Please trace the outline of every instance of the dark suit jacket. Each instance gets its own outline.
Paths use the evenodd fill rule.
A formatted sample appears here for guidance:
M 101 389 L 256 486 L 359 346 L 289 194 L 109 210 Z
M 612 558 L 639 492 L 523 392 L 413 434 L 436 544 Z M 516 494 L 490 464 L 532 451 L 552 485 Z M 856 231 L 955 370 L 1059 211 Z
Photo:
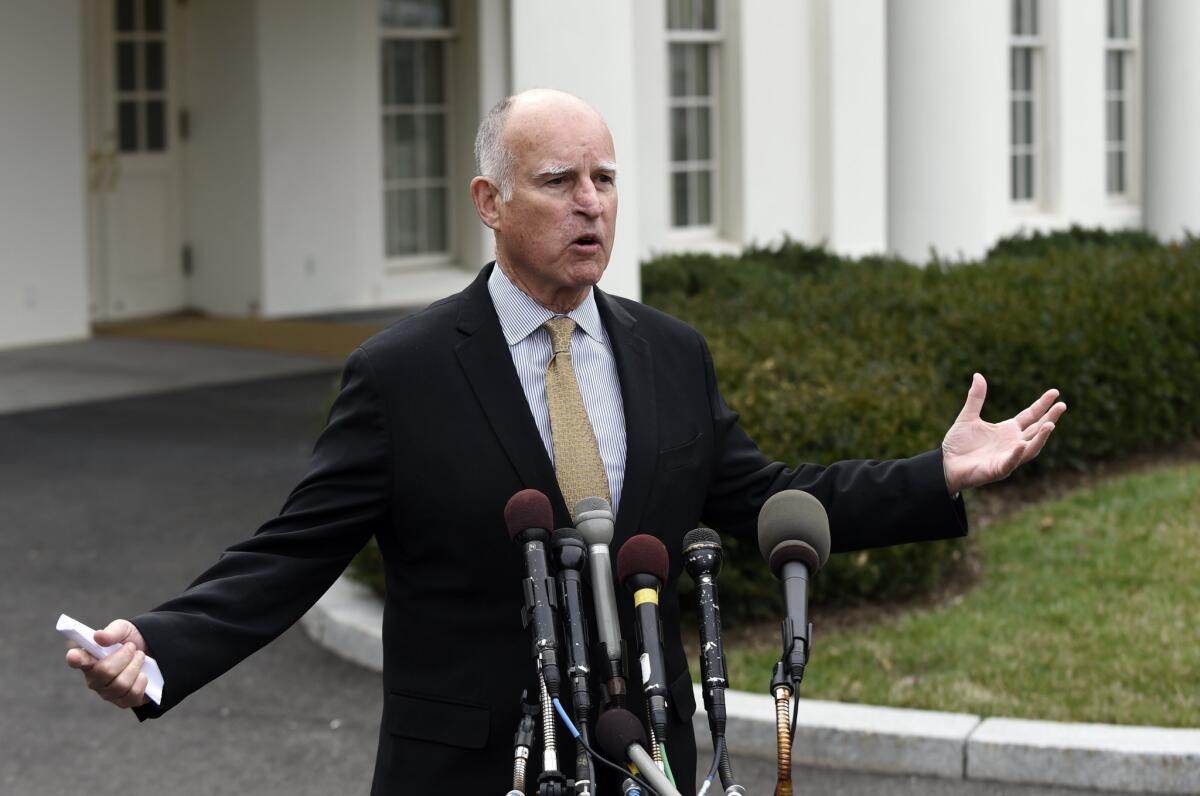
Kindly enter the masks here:
M 521 691 L 533 682 L 530 640 L 521 623 L 523 561 L 505 529 L 501 511 L 509 497 L 522 488 L 537 488 L 552 498 L 558 527 L 571 524 L 550 463 L 524 396 L 487 289 L 488 266 L 467 289 L 399 322 L 352 353 L 326 429 L 316 444 L 308 472 L 277 516 L 246 541 L 231 548 L 181 596 L 134 620 L 161 666 L 166 682 L 162 707 L 139 708 L 140 718 L 158 716 L 283 632 L 316 601 L 374 533 L 385 557 L 387 592 L 384 623 L 384 702 L 373 792 L 499 793 L 508 786 Z M 625 484 L 612 549 L 639 531 L 660 536 L 672 556 L 667 594 L 672 594 L 682 568 L 679 552 L 683 535 L 702 521 L 724 533 L 753 539 L 757 511 L 767 497 L 784 488 L 804 488 L 822 501 L 830 516 L 835 552 L 960 535 L 967 531 L 961 502 L 948 499 L 939 451 L 893 462 L 852 461 L 792 468 L 765 459 L 719 395 L 711 357 L 699 332 L 653 308 L 595 291 L 615 354 L 625 408 L 628 444 Z M 689 723 L 695 706 L 680 634 L 677 600 L 663 599 L 662 614 L 672 710 L 668 749 L 683 792 L 691 792 L 696 748 Z M 634 639 L 631 599 L 620 601 L 623 636 Z

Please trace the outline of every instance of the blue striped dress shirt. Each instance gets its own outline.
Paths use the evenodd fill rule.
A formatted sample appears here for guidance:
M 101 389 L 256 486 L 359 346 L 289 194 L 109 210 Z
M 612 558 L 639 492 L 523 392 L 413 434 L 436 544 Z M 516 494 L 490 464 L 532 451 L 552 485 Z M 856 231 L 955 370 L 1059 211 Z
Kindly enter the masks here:
M 594 294 L 590 289 L 585 300 L 567 315 L 577 323 L 571 342 L 572 363 L 588 418 L 595 434 L 606 473 L 614 512 L 618 509 L 623 483 L 626 454 L 626 430 L 622 398 L 615 360 L 607 333 L 601 321 Z M 493 269 L 488 282 L 488 288 L 522 387 L 550 461 L 554 462 L 553 440 L 545 387 L 545 372 L 553 353 L 549 332 L 541 326 L 557 314 L 541 305 L 514 285 L 497 264 Z

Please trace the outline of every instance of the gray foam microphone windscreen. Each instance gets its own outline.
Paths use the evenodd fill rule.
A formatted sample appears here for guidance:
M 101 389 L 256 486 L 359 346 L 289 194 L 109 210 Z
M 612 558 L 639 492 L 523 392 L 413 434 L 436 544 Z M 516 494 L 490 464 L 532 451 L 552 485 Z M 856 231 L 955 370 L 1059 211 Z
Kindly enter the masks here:
M 777 570 L 785 560 L 802 560 L 808 565 L 810 572 L 815 572 L 823 566 L 828 557 L 831 546 L 827 513 L 820 501 L 808 493 L 798 490 L 784 490 L 768 498 L 760 511 L 758 521 L 758 540 L 761 553 L 773 570 Z

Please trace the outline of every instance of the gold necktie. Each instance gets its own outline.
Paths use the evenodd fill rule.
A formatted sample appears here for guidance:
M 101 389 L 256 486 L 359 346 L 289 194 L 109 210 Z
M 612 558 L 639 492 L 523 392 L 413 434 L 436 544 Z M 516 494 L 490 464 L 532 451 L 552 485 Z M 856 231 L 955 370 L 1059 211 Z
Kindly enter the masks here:
M 547 402 L 550 416 L 557 481 L 569 511 L 573 514 L 577 502 L 586 497 L 600 497 L 611 500 L 606 473 L 595 436 L 585 410 L 573 367 L 570 349 L 571 337 L 577 323 L 569 317 L 560 316 L 548 320 L 544 325 L 550 333 L 554 353 L 547 367 L 545 379 Z

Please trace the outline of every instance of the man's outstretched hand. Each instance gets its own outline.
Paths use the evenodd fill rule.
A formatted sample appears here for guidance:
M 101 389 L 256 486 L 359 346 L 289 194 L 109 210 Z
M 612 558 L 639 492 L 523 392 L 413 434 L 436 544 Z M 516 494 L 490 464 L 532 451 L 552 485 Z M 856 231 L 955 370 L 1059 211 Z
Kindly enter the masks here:
M 942 444 L 945 479 L 950 494 L 1006 478 L 1019 466 L 1037 456 L 1066 409 L 1065 403 L 1055 402 L 1059 394 L 1057 389 L 1048 390 L 1035 402 L 1014 417 L 997 424 L 984 422 L 980 415 L 986 394 L 987 385 L 983 375 L 976 373 L 963 408 L 947 433 Z
M 112 622 L 103 630 L 95 631 L 94 640 L 101 646 L 123 644 L 121 649 L 99 660 L 83 649 L 73 648 L 66 653 L 67 666 L 83 671 L 87 686 L 105 700 L 123 708 L 137 707 L 146 703 L 145 691 L 148 681 L 147 676 L 140 671 L 146 656 L 146 645 L 138 629 L 130 621 L 119 619 Z

